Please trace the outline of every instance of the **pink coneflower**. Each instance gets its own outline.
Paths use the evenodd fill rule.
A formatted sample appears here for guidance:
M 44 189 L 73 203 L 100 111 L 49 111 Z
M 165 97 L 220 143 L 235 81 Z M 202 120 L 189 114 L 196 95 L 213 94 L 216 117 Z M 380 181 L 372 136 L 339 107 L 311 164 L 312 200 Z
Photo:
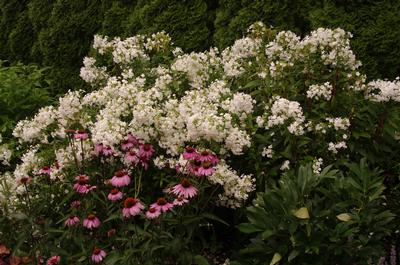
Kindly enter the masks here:
M 134 144 L 130 142 L 128 141 L 130 140 L 124 140 L 121 144 L 121 149 L 124 151 L 126 151 L 132 148 L 133 146 L 134 148 Z
M 140 157 L 140 163 L 142 167 L 146 170 L 147 170 L 149 165 L 148 164 L 148 158 L 142 157 Z
M 76 131 L 74 135 L 74 139 L 86 140 L 88 137 L 88 133 L 82 130 L 77 130 L 79 131 Z
M 184 153 L 183 151 L 183 158 L 187 160 L 191 160 L 195 159 L 199 155 L 196 149 L 192 147 L 188 146 L 185 149 Z
M 218 163 L 219 160 L 218 159 L 212 152 L 208 151 L 203 151 L 198 155 L 197 159 L 198 161 L 202 161 L 202 162 L 206 161 L 210 162 L 214 164 Z
M 96 186 L 92 186 L 88 184 L 87 183 L 89 179 L 89 177 L 85 175 L 80 175 L 75 178 L 77 181 L 74 185 L 73 187 L 75 191 L 79 193 L 84 194 L 88 193 L 91 190 L 96 189 Z
M 94 150 L 95 154 L 96 154 L 98 155 L 103 153 L 104 146 L 101 142 L 100 144 L 95 144 Z
M 204 161 L 198 169 L 197 172 L 199 176 L 208 176 L 214 173 L 215 172 L 215 168 L 213 167 L 212 163 L 208 161 Z
M 23 185 L 25 185 L 32 181 L 32 178 L 28 176 L 24 177 L 22 177 L 19 179 L 19 183 Z
M 80 219 L 77 216 L 73 215 L 71 216 L 66 220 L 64 224 L 69 227 L 73 226 L 79 223 Z
M 114 189 L 112 189 L 108 195 L 108 199 L 112 201 L 117 201 L 122 199 L 123 195 L 121 191 L 120 191 L 116 188 Z
M 99 227 L 101 223 L 99 219 L 93 214 L 89 214 L 87 218 L 83 221 L 83 226 L 89 229 L 91 229 Z
M 74 200 L 76 201 L 72 201 L 70 205 L 72 206 L 70 207 L 77 208 L 81 205 L 81 201 L 79 200 Z
M 52 169 L 48 166 L 44 166 L 40 171 L 41 174 L 46 174 L 50 175 L 50 174 L 52 171 Z
M 111 184 L 116 187 L 120 187 L 127 186 L 130 184 L 131 180 L 129 176 L 125 171 L 121 170 L 117 171 L 111 180 Z
M 139 144 L 139 142 L 137 138 L 135 137 L 130 133 L 128 134 L 128 138 L 127 140 L 131 143 L 135 145 L 135 146 Z
M 146 213 L 146 217 L 149 219 L 154 219 L 158 217 L 159 215 L 160 217 L 161 211 L 156 209 L 157 208 L 150 208 Z
M 144 207 L 140 202 L 139 200 L 135 198 L 129 197 L 124 202 L 123 215 L 125 218 L 129 218 L 129 217 L 138 215 L 144 208 Z
M 59 263 L 61 259 L 61 257 L 59 256 L 53 256 L 51 257 L 47 260 L 46 265 L 54 265 Z
M 127 153 L 126 153 L 125 157 L 125 161 L 129 162 L 136 165 L 137 164 L 139 163 L 139 157 L 138 157 L 136 152 L 133 150 L 132 150 Z
M 173 187 L 172 192 L 173 193 L 178 196 L 185 198 L 190 198 L 195 197 L 198 191 L 197 188 L 193 186 L 187 178 L 184 178 L 181 182 Z
M 181 206 L 189 202 L 188 200 L 180 196 L 181 197 L 176 198 L 173 202 L 173 205 L 176 206 Z
M 198 171 L 202 163 L 201 161 L 197 161 L 196 160 L 192 161 L 192 162 L 188 164 L 187 169 L 189 173 L 196 176 L 200 176 Z
M 106 252 L 103 250 L 99 248 L 95 247 L 92 254 L 91 258 L 94 263 L 100 263 L 106 256 Z
M 105 147 L 103 147 L 102 154 L 105 156 L 109 156 L 113 154 L 114 152 L 112 148 L 113 147 L 107 146 Z
M 154 151 L 153 146 L 150 144 L 141 144 L 139 148 L 139 156 L 144 158 L 148 159 L 153 155 Z
M 167 212 L 169 210 L 173 208 L 173 204 L 167 201 L 165 198 L 162 197 L 158 199 L 157 202 L 154 203 L 150 205 L 150 208 L 154 208 L 159 211 L 163 212 Z

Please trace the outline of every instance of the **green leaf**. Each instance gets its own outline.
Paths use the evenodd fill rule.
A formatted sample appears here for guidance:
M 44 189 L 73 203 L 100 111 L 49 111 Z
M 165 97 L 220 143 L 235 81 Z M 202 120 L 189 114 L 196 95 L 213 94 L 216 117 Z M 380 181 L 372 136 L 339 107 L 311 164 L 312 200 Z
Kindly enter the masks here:
M 274 265 L 278 263 L 282 258 L 282 257 L 279 253 L 275 253 L 270 263 L 270 265 Z
M 200 255 L 197 255 L 194 257 L 194 261 L 196 265 L 209 265 L 209 261 L 208 263 L 207 259 Z
M 252 224 L 248 223 L 241 223 L 243 224 L 239 224 L 238 227 L 239 230 L 244 233 L 251 233 L 260 232 L 263 230 L 261 229 L 256 227 Z
M 221 223 L 227 226 L 229 226 L 229 224 L 220 218 L 210 213 L 205 213 L 203 214 L 202 215 L 202 216 L 208 219 L 216 221 Z
M 266 230 L 261 234 L 261 238 L 264 240 L 268 239 L 268 238 L 276 233 L 276 231 L 270 230 Z
M 288 261 L 290 262 L 298 256 L 300 252 L 298 250 L 294 249 L 295 250 L 292 250 L 288 257 Z

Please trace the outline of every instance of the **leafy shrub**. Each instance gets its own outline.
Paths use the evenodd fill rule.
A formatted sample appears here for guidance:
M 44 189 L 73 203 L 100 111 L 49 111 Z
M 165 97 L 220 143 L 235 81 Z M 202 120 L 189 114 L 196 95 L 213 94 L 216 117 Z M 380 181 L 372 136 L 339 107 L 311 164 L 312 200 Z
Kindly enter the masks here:
M 385 200 L 383 194 L 383 177 L 379 171 L 369 169 L 364 158 L 359 164 L 352 163 L 347 165 L 348 170 L 344 175 L 327 167 L 319 174 L 314 174 L 311 163 L 301 167 L 296 171 L 292 170 L 284 174 L 277 185 L 270 188 L 263 193 L 259 193 L 251 206 L 247 209 L 249 222 L 239 225 L 241 232 L 257 234 L 249 246 L 242 250 L 243 256 L 249 256 L 248 261 L 245 260 L 239 264 L 263 264 L 267 261 L 281 259 L 279 264 L 366 264 L 374 259 L 376 264 L 380 256 L 385 254 L 382 242 L 383 238 L 392 232 L 390 224 L 394 217 L 382 204 Z
M 352 219 L 342 223 L 342 227 L 353 225 L 361 232 L 351 230 L 355 239 L 337 250 L 349 254 L 359 241 L 367 249 L 390 232 L 392 216 L 380 203 L 383 189 L 380 169 L 395 176 L 399 174 L 398 149 L 400 81 L 367 80 L 359 71 L 360 64 L 350 47 L 351 34 L 341 29 L 320 28 L 301 38 L 290 31 L 277 32 L 257 22 L 248 29 L 248 34 L 221 52 L 215 49 L 203 52 L 184 53 L 181 49 L 172 45 L 169 35 L 163 32 L 149 36 L 139 35 L 124 39 L 95 35 L 91 57 L 84 58 L 80 76 L 91 87 L 91 91 L 72 91 L 59 98 L 58 104 L 41 108 L 34 117 L 19 122 L 12 132 L 24 153 L 14 172 L 3 176 L 3 201 L 8 221 L 20 231 L 18 240 L 6 233 L 4 237 L 15 250 L 28 255 L 58 260 L 58 255 L 68 262 L 101 262 L 131 264 L 158 262 L 185 264 L 207 262 L 206 255 L 218 249 L 232 249 L 230 256 L 243 246 L 239 234 L 231 238 L 233 242 L 219 240 L 228 230 L 220 224 L 236 225 L 240 219 L 240 209 L 252 195 L 254 189 L 269 195 L 271 189 L 283 191 L 279 198 L 283 206 L 305 220 L 299 222 L 295 217 L 279 216 L 293 222 L 294 226 L 284 227 L 304 241 L 295 251 L 297 260 L 307 260 L 316 248 L 310 249 L 302 225 L 310 222 L 308 233 L 328 230 L 339 233 L 334 241 L 323 238 L 321 249 L 329 250 L 346 241 L 345 232 L 336 230 L 336 223 L 311 218 L 325 206 L 332 208 L 327 218 L 338 215 L 342 219 Z M 366 253 L 360 250 L 353 260 L 360 263 L 381 253 L 377 247 L 377 252 Z M 173 195 L 180 195 L 189 201 L 184 207 L 172 207 L 169 203 L 178 198 Z M 123 192 L 124 206 L 111 202 L 109 196 L 122 196 L 117 189 L 108 195 L 114 186 Z M 289 252 L 290 242 L 285 241 L 272 263 Z M 303 185 L 309 184 L 308 198 L 297 195 L 300 180 Z M 191 194 L 178 194 L 178 183 Z M 366 212 L 354 210 L 367 203 Z M 368 201 L 365 193 L 370 181 L 371 185 Z M 108 237 L 106 231 L 113 231 L 118 237 Z M 267 244 L 263 250 L 269 251 L 275 244 Z M 161 212 L 150 208 L 166 206 Z M 377 170 L 368 170 L 365 161 L 372 167 Z M 382 230 L 380 222 L 389 224 Z M 254 208 L 262 215 L 263 208 Z M 332 197 L 320 197 L 321 192 Z M 363 161 L 356 167 L 354 161 Z M 317 178 L 321 174 L 330 178 Z M 232 209 L 228 213 L 222 206 Z M 211 230 L 212 238 L 205 234 Z M 292 169 L 299 169 L 297 176 Z M 148 214 L 156 214 L 154 220 Z
M 36 66 L 27 66 L 20 64 L 12 66 L 5 66 L 5 62 L 0 62 L 0 102 L 1 106 L 0 113 L 0 131 L 6 139 L 11 136 L 11 131 L 18 121 L 29 117 L 41 107 L 46 105 L 51 102 L 49 95 L 51 92 L 50 87 L 44 76 L 45 69 L 40 69 Z

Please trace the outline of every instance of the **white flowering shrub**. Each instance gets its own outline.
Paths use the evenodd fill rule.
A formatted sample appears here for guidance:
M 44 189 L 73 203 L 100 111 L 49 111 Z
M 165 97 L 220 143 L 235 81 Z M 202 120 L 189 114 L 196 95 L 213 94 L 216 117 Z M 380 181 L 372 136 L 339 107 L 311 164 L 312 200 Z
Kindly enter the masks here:
M 398 173 L 399 127 L 399 81 L 369 81 L 357 70 L 360 65 L 350 47 L 351 34 L 339 29 L 319 29 L 302 38 L 289 31 L 276 33 L 258 22 L 249 28 L 249 34 L 221 52 L 216 47 L 204 52 L 183 53 L 181 49 L 174 47 L 168 35 L 163 32 L 147 37 L 140 35 L 125 39 L 95 35 L 91 56 L 84 58 L 80 75 L 90 89 L 71 91 L 59 99 L 56 105 L 42 108 L 33 118 L 19 122 L 13 133 L 24 153 L 14 172 L 2 178 L 1 198 L 7 205 L 6 215 L 28 218 L 34 230 L 20 245 L 46 258 L 58 254 L 70 263 L 85 261 L 99 263 L 105 260 L 110 264 L 155 264 L 161 260 L 167 264 L 185 264 L 198 263 L 205 258 L 195 254 L 206 248 L 193 239 L 211 240 L 210 235 L 218 236 L 217 223 L 236 225 L 237 219 L 228 220 L 222 214 L 245 206 L 256 190 L 263 192 L 271 184 L 278 181 L 282 172 L 291 172 L 310 161 L 314 175 L 319 175 L 327 164 L 339 168 L 346 162 L 366 157 L 373 165 L 382 167 L 392 174 Z M 47 248 L 41 240 L 53 243 L 57 248 Z M 57 264 L 61 258 L 53 256 L 50 264 Z M 63 253 L 62 248 L 76 254 Z

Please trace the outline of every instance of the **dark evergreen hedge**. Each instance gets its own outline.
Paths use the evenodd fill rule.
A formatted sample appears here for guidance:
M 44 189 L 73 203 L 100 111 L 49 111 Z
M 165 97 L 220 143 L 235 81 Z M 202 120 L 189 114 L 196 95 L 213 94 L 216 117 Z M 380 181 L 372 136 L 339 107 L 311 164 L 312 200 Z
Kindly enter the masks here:
M 0 59 L 12 62 L 34 63 L 52 68 L 49 77 L 60 93 L 83 85 L 78 76 L 82 59 L 89 51 L 93 35 L 99 33 L 111 36 L 128 36 L 140 33 L 151 33 L 164 30 L 170 34 L 175 44 L 182 47 L 186 51 L 207 49 L 211 46 L 225 47 L 244 34 L 249 25 L 259 20 L 278 29 L 291 30 L 301 35 L 317 27 L 340 27 L 353 33 L 352 45 L 358 57 L 364 64 L 364 70 L 370 78 L 393 78 L 400 74 L 400 0 L 327 0 L 323 1 L 309 0 L 192 0 L 69 0 L 0 0 Z

